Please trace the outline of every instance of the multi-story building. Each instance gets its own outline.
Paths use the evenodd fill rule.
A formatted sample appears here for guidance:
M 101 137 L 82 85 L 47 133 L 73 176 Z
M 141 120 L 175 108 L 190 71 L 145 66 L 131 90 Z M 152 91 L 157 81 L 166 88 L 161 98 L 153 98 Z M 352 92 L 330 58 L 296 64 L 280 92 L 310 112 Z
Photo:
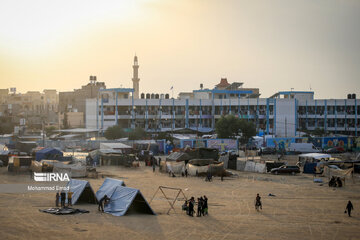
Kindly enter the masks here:
M 85 102 L 87 98 L 96 98 L 100 89 L 106 89 L 105 83 L 103 82 L 97 82 L 96 76 L 90 76 L 90 82 L 86 85 L 82 86 L 81 89 L 74 89 L 74 91 L 64 92 L 59 92 L 59 109 L 60 113 L 69 112 L 85 112 Z
M 87 128 L 106 129 L 110 126 L 117 125 L 126 128 L 142 127 L 148 131 L 171 131 L 184 128 L 205 132 L 214 130 L 216 122 L 224 115 L 232 114 L 240 118 L 254 122 L 258 131 L 263 131 L 267 134 L 271 134 L 281 137 L 289 137 L 298 136 L 302 130 L 309 130 L 322 129 L 328 133 L 359 136 L 360 122 L 358 115 L 360 111 L 360 100 L 351 95 L 349 99 L 314 99 L 314 91 L 297 91 L 279 92 L 268 98 L 260 98 L 259 88 L 242 88 L 243 84 L 237 82 L 229 84 L 225 78 L 213 89 L 201 89 L 188 93 L 180 93 L 178 99 L 169 99 L 168 95 L 150 94 L 141 94 L 141 99 L 136 99 L 133 88 L 102 89 L 96 99 L 86 99 L 86 112 L 85 123 Z

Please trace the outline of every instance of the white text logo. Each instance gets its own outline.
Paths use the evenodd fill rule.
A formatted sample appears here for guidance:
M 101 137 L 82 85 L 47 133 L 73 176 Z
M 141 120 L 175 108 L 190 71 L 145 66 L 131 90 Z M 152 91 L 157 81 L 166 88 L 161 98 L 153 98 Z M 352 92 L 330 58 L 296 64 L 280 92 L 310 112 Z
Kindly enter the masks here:
M 67 173 L 38 173 L 34 172 L 34 180 L 37 181 L 70 181 L 69 177 Z

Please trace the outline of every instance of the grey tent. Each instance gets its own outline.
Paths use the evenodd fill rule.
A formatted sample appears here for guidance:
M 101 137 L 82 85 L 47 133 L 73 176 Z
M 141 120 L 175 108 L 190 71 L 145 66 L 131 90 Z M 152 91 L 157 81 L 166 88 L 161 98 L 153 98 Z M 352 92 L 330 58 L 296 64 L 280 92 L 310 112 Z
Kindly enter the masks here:
M 96 197 L 98 201 L 106 195 L 109 197 L 112 195 L 115 190 L 117 186 L 125 186 L 125 185 L 124 181 L 116 179 L 110 178 L 106 178 L 105 180 L 99 189 L 96 193 Z
M 115 216 L 122 216 L 126 214 L 133 213 L 140 213 L 156 215 L 153 211 L 150 206 L 141 193 L 140 190 L 132 188 L 120 186 L 117 186 L 114 191 L 110 197 L 109 203 L 105 205 L 104 212 L 109 213 Z
M 89 182 L 84 180 L 71 179 L 68 183 L 67 185 L 68 187 L 69 185 L 70 189 L 69 191 L 73 192 L 72 199 L 72 205 L 74 205 L 79 202 L 80 203 L 91 203 L 96 204 L 97 200 L 94 192 Z

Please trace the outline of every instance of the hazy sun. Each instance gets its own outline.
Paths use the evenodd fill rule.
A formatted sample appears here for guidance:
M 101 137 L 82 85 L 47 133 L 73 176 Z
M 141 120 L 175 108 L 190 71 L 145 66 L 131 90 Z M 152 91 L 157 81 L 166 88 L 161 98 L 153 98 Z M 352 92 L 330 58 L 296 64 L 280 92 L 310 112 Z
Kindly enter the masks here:
M 125 0 L 97 1 L 83 0 L 75 1 L 43 0 L 21 1 L 3 0 L 0 5 L 0 48 L 12 51 L 21 52 L 31 52 L 31 54 L 47 51 L 49 48 L 53 48 L 61 42 L 67 41 L 71 41 L 71 37 L 84 31 L 88 31 L 92 28 L 98 28 L 102 25 L 122 23 L 122 22 L 131 21 L 131 18 L 135 16 L 139 17 L 143 6 L 148 0 Z

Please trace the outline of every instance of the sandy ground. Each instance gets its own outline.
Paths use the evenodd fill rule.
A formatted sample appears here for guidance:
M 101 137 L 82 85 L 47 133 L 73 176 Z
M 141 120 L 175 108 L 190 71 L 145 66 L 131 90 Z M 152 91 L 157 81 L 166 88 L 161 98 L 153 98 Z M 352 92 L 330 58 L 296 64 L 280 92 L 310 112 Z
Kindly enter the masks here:
M 104 213 L 98 213 L 96 205 L 83 204 L 76 207 L 90 210 L 89 214 L 58 216 L 39 212 L 38 210 L 54 206 L 55 198 L 53 193 L 0 194 L 0 239 L 155 239 L 208 239 L 212 240 L 229 239 L 360 239 L 359 231 L 360 217 L 360 177 L 356 175 L 355 184 L 348 181 L 343 189 L 334 189 L 312 182 L 313 176 L 301 174 L 294 176 L 275 176 L 267 174 L 258 174 L 233 171 L 240 176 L 233 178 L 226 178 L 222 183 L 218 177 L 212 182 L 206 182 L 202 179 L 193 177 L 185 178 L 181 177 L 171 178 L 164 174 L 157 171 L 153 173 L 151 167 L 143 167 L 136 169 L 131 169 L 119 167 L 102 167 L 97 169 L 101 174 L 121 179 L 130 187 L 139 188 L 149 202 L 159 185 L 182 188 L 187 197 L 205 195 L 209 198 L 209 216 L 201 217 L 190 217 L 181 211 L 182 200 L 176 203 L 176 212 L 172 211 L 167 215 L 169 205 L 160 194 L 154 199 L 151 205 L 157 215 L 130 215 L 122 217 L 117 217 Z M 28 175 L 10 175 L 5 168 L 0 168 L 0 183 L 29 183 L 30 179 Z M 263 210 L 258 212 L 254 208 L 254 199 L 257 193 L 261 194 L 263 202 Z M 351 219 L 344 213 L 345 206 L 348 200 L 352 200 L 355 210 Z M 96 179 L 88 179 L 96 192 L 105 178 L 100 177 Z M 275 198 L 268 196 L 269 193 L 276 194 Z M 174 192 L 169 193 L 172 197 Z

